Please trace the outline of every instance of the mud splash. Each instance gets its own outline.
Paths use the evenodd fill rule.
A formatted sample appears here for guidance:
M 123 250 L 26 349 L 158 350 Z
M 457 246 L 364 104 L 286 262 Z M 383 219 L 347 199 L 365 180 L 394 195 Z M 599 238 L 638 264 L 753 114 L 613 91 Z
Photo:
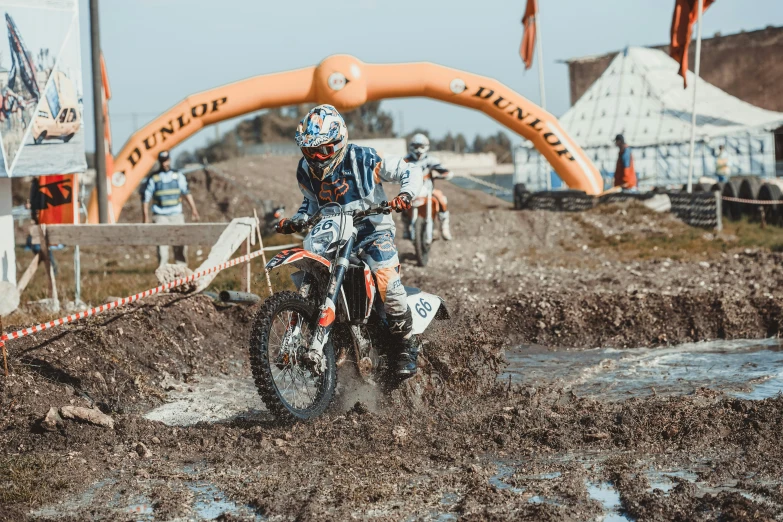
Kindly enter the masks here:
M 760 340 L 720 341 L 684 344 L 667 348 L 622 350 L 609 348 L 577 351 L 559 350 L 550 351 L 540 347 L 522 346 L 507 351 L 508 367 L 502 378 L 537 387 L 543 383 L 561 386 L 579 395 L 617 401 L 629 398 L 656 395 L 683 395 L 692 393 L 699 388 L 709 388 L 741 398 L 758 400 L 774 396 L 783 391 L 783 349 L 778 339 Z
M 252 378 L 226 377 L 203 377 L 176 390 L 169 392 L 166 403 L 148 412 L 144 417 L 149 420 L 158 421 L 170 426 L 191 426 L 203 422 L 209 423 L 224 422 L 239 418 L 248 419 L 256 419 L 264 417 L 263 406 L 259 398 Z

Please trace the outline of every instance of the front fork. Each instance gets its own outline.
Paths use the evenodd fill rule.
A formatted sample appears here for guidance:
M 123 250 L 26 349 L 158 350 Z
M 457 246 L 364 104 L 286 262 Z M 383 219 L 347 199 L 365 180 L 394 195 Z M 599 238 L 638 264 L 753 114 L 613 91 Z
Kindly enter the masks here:
M 323 355 L 323 350 L 328 340 L 336 318 L 336 305 L 349 263 L 349 258 L 356 240 L 356 233 L 350 237 L 339 251 L 334 261 L 324 302 L 321 306 L 318 320 L 312 342 L 307 355 L 315 364 L 315 368 L 318 373 L 323 373 L 326 368 L 326 361 Z

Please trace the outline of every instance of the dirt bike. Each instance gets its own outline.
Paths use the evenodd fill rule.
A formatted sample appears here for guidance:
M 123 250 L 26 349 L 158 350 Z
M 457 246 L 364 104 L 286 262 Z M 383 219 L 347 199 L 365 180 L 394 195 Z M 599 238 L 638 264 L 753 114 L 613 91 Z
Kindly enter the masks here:
M 388 329 L 381 299 L 371 269 L 353 251 L 357 236 L 356 224 L 366 217 L 391 212 L 385 201 L 380 206 L 360 211 L 348 211 L 335 202 L 324 205 L 301 229 L 311 228 L 304 240 L 304 248 L 284 249 L 265 266 L 269 271 L 289 264 L 299 269 L 291 277 L 299 292 L 281 291 L 268 298 L 255 315 L 250 344 L 250 361 L 257 390 L 266 407 L 278 418 L 287 421 L 306 421 L 321 415 L 333 400 L 337 383 L 337 368 L 351 358 L 360 377 L 369 384 L 377 384 L 389 365 Z M 449 319 L 449 314 L 441 298 L 414 288 L 405 287 L 413 318 L 413 334 L 421 334 L 434 319 Z
M 412 208 L 409 212 L 410 214 L 411 238 L 414 244 L 417 262 L 418 265 L 424 267 L 428 265 L 429 254 L 433 240 L 433 231 L 435 220 L 440 210 L 439 202 L 433 197 L 434 183 L 434 177 L 433 182 L 425 183 L 424 194 L 415 198 L 412 203 Z

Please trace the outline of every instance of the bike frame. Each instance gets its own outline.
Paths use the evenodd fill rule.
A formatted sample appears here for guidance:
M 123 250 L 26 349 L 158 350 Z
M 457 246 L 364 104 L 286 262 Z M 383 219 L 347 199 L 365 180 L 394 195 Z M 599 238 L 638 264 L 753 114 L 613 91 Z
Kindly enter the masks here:
M 333 264 L 324 302 L 321 306 L 318 322 L 314 334 L 310 350 L 322 355 L 323 349 L 327 342 L 336 318 L 336 305 L 349 263 L 349 258 L 357 237 L 357 232 L 355 227 L 351 235 L 339 249 Z

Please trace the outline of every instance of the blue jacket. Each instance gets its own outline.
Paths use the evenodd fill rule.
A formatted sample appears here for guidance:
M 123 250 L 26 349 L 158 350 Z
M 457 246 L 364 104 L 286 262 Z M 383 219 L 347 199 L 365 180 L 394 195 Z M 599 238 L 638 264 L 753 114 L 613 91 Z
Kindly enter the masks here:
M 415 197 L 422 187 L 422 170 L 417 165 L 406 163 L 402 157 L 383 158 L 372 148 L 349 144 L 343 159 L 330 175 L 323 180 L 313 177 L 304 158 L 299 163 L 297 170 L 297 181 L 304 198 L 295 218 L 307 218 L 313 215 L 319 207 L 327 203 L 336 202 L 351 210 L 363 210 L 379 204 L 387 198 L 382 185 L 383 181 L 401 184 L 400 193 L 405 192 Z M 394 229 L 394 219 L 389 214 L 368 217 L 362 223 L 367 225 L 360 230 L 363 235 L 372 231 Z

